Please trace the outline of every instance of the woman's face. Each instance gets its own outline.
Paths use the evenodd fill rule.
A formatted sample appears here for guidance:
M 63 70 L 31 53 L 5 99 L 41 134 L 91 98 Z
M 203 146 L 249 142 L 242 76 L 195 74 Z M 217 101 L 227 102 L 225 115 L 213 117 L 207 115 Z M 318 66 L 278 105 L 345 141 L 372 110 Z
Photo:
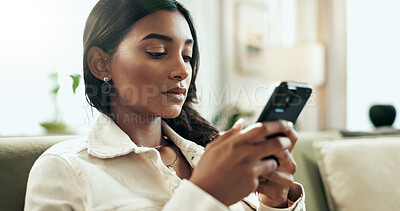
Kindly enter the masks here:
M 179 12 L 163 11 L 158 11 L 141 19 L 135 23 L 132 29 L 124 38 L 113 55 L 111 61 L 111 68 L 110 75 L 115 87 L 115 97 L 112 97 L 112 102 L 116 107 L 116 109 L 130 114 L 134 113 L 139 114 L 160 116 L 164 118 L 174 118 L 179 115 L 187 95 L 192 75 L 192 69 L 190 63 L 192 57 L 193 45 L 193 40 L 189 26 L 186 20 Z

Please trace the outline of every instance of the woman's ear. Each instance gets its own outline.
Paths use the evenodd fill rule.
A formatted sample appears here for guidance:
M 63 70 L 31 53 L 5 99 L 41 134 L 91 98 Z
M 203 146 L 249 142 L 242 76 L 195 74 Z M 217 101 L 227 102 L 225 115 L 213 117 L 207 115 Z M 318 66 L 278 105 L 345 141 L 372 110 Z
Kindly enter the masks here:
M 87 56 L 87 60 L 88 66 L 91 72 L 94 76 L 100 80 L 103 80 L 106 76 L 111 80 L 110 64 L 111 56 L 98 47 L 94 46 L 89 49 Z

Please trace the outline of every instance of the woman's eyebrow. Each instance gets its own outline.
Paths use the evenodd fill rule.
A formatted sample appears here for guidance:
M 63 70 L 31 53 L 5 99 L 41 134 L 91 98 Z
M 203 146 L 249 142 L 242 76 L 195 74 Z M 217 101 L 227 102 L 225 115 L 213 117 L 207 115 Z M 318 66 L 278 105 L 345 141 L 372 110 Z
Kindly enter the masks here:
M 172 42 L 173 40 L 172 38 L 166 35 L 160 34 L 152 33 L 150 34 L 149 34 L 142 39 L 141 41 L 147 40 L 150 39 L 160 39 L 168 42 Z
M 150 39 L 158 39 L 163 40 L 169 42 L 173 42 L 173 38 L 169 36 L 161 34 L 153 33 L 151 33 L 144 37 L 141 41 L 147 40 Z M 193 44 L 194 42 L 194 40 L 192 39 L 187 39 L 185 42 L 185 44 Z

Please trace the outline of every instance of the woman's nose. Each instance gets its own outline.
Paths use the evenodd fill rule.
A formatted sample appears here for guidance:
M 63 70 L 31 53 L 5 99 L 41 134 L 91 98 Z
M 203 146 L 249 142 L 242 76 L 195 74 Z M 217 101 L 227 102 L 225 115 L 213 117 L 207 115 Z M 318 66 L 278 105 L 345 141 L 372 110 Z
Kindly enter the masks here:
M 173 69 L 172 70 L 170 73 L 170 78 L 175 79 L 182 80 L 186 79 L 189 75 L 191 70 L 191 66 L 188 62 L 187 64 L 181 56 L 180 58 L 175 60 L 175 65 L 172 66 Z

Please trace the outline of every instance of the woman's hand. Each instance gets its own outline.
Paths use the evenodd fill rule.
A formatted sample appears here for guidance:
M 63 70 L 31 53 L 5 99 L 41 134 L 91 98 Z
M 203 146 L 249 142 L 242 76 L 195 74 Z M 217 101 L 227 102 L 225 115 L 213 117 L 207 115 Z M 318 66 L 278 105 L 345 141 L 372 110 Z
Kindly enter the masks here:
M 292 141 L 286 138 L 275 138 L 270 141 L 265 141 L 265 137 L 281 133 L 289 134 L 292 130 L 290 125 L 285 121 L 278 121 L 274 122 L 269 122 L 257 123 L 241 131 L 242 126 L 241 123 L 237 123 L 229 130 L 207 146 L 204 154 L 189 180 L 210 194 L 223 203 L 228 206 L 237 202 L 251 193 L 259 189 L 259 178 L 272 172 L 277 168 L 277 162 L 273 159 L 261 159 L 275 154 L 279 160 L 282 151 L 291 149 Z M 284 161 L 281 165 L 287 165 Z
M 256 191 L 260 193 L 260 202 L 266 205 L 277 208 L 282 208 L 287 207 L 289 189 L 293 182 L 293 176 L 296 170 L 296 164 L 294 160 L 291 152 L 298 138 L 297 135 L 292 126 L 290 126 L 288 131 L 285 133 L 286 137 L 276 137 L 279 139 L 289 139 L 292 143 L 291 147 L 273 155 L 278 159 L 279 165 L 276 170 L 267 175 L 260 178 L 260 183 Z

